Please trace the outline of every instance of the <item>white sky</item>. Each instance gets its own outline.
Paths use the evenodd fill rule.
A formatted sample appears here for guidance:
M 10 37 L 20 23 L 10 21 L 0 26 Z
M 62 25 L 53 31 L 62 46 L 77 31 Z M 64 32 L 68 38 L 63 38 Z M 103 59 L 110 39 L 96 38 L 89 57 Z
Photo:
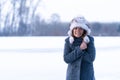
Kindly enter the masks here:
M 119 0 L 42 0 L 42 8 L 38 8 L 40 9 L 38 10 L 43 12 L 41 13 L 43 17 L 44 16 L 47 20 L 49 18 L 52 13 L 58 13 L 60 16 L 62 21 L 69 21 L 74 17 L 79 15 L 83 15 L 87 20 L 93 22 L 91 21 L 107 22 L 113 22 L 120 21 L 120 12 L 119 8 L 120 8 Z

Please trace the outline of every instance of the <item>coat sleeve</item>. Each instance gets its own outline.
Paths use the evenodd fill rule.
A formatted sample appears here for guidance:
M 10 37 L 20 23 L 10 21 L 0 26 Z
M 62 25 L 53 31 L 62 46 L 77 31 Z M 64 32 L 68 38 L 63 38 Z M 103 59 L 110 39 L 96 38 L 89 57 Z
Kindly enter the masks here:
M 73 62 L 82 56 L 84 53 L 81 49 L 80 51 L 80 47 L 78 46 L 77 45 L 73 51 L 70 47 L 70 43 L 67 41 L 65 41 L 64 50 L 64 61 L 67 63 L 72 63 Z
M 94 38 L 92 37 L 90 37 L 90 44 L 89 42 L 88 47 L 86 51 L 85 52 L 85 56 L 84 54 L 83 60 L 84 60 L 91 63 L 92 62 L 95 60 L 96 52 L 96 50 L 94 44 Z

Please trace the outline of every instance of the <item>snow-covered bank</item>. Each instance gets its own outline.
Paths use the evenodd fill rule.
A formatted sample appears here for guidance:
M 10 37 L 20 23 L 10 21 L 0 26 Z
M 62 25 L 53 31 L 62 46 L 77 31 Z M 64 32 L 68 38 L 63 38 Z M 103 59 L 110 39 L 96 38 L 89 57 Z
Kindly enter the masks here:
M 65 77 L 67 65 L 63 60 L 63 53 L 64 39 L 67 37 L 0 37 L 0 80 L 65 80 Z M 120 51 L 120 45 L 119 40 L 120 42 L 120 37 L 95 37 L 96 55 L 96 59 L 94 63 L 95 70 L 95 74 L 96 80 L 119 80 L 120 78 L 120 68 L 119 70 L 120 65 L 119 61 Z

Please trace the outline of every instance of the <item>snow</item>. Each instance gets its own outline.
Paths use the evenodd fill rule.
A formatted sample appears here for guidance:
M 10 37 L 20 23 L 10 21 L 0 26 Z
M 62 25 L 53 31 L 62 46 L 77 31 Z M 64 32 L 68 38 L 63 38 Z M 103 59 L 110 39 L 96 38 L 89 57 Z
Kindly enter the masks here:
M 63 60 L 63 55 L 64 39 L 67 37 L 65 36 L 60 37 L 54 36 L 56 37 L 0 37 L 0 80 L 65 80 L 66 74 L 67 65 Z M 95 39 L 96 54 L 96 58 L 94 64 L 95 74 L 96 80 L 119 80 L 120 78 L 120 65 L 119 61 L 120 51 L 120 45 L 119 40 L 120 42 L 120 37 L 94 37 Z

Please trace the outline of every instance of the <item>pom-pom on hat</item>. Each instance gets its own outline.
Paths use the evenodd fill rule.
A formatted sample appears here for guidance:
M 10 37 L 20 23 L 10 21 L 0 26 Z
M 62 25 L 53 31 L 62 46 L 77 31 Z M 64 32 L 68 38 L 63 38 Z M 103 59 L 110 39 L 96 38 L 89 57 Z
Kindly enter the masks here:
M 87 20 L 82 16 L 78 17 L 73 18 L 70 24 L 70 30 L 68 32 L 68 36 L 70 37 L 69 40 L 71 44 L 74 42 L 74 39 L 72 35 L 72 31 L 75 27 L 79 27 L 85 30 L 86 30 L 87 34 L 84 38 L 85 39 L 82 39 L 87 43 L 89 43 L 89 39 L 87 35 L 90 35 L 91 31 Z M 86 42 L 86 41 L 87 41 L 88 42 Z

